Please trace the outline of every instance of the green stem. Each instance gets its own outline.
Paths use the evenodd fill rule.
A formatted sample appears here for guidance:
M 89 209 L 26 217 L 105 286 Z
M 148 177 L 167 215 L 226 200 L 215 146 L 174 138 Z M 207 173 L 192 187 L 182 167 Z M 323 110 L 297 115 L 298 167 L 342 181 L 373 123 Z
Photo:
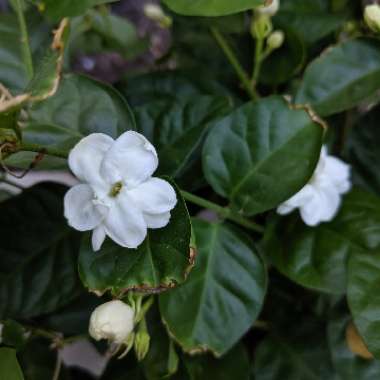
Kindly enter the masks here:
M 264 39 L 258 38 L 256 39 L 255 54 L 255 58 L 253 71 L 252 80 L 254 89 L 256 85 L 260 74 L 262 62 L 263 62 L 263 57 L 262 55 L 264 43 Z
M 207 200 L 185 191 L 180 191 L 185 200 L 197 205 L 214 211 L 221 216 L 238 224 L 246 228 L 256 232 L 263 233 L 265 228 L 247 219 L 238 213 L 234 211 L 227 207 L 223 207 Z
M 19 150 L 22 151 L 26 151 L 33 152 L 50 155 L 66 159 L 68 158 L 68 153 L 62 150 L 54 148 L 41 146 L 42 145 L 36 144 L 22 143 L 22 144 Z
M 22 0 L 14 0 L 15 9 L 16 11 L 19 25 L 21 34 L 21 50 L 25 66 L 28 79 L 31 80 L 33 76 L 33 63 L 31 51 L 29 42 L 29 38 L 25 19 L 22 4 Z
M 241 65 L 236 56 L 221 33 L 220 33 L 218 29 L 212 26 L 211 32 L 220 47 L 223 51 L 239 78 L 246 91 L 253 100 L 258 100 L 258 95 L 252 86 L 249 76 Z

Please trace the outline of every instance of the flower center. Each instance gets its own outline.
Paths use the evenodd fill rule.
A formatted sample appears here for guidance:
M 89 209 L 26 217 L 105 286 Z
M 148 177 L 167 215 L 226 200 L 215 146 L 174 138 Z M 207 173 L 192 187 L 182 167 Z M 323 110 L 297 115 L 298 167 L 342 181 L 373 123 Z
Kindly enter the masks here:
M 112 197 L 117 197 L 121 190 L 122 190 L 123 184 L 122 182 L 116 182 L 112 187 L 109 193 L 109 196 Z

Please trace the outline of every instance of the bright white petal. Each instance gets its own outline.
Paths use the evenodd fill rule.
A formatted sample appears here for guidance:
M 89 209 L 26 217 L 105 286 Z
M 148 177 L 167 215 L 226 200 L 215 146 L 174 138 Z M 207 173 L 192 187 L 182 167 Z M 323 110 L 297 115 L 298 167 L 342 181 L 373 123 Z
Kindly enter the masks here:
M 312 198 L 314 194 L 314 190 L 313 187 L 307 184 L 297 193 L 292 197 L 282 204 L 277 208 L 277 212 L 281 215 L 285 215 L 290 213 L 291 212 L 295 209 L 300 207 L 309 202 Z
M 106 154 L 101 166 L 101 174 L 111 185 L 119 181 L 124 181 L 131 188 L 136 186 L 150 177 L 158 167 L 158 159 L 156 151 L 152 144 L 142 135 L 136 132 L 128 131 L 121 135 Z
M 94 251 L 98 251 L 101 247 L 106 237 L 106 233 L 105 229 L 103 225 L 100 225 L 94 229 L 92 235 L 92 246 Z
M 165 212 L 167 213 L 157 214 L 152 214 L 144 213 L 143 216 L 148 228 L 157 229 L 165 227 L 169 222 L 171 216 L 170 212 Z
M 106 153 L 115 141 L 111 137 L 100 133 L 94 133 L 82 139 L 71 151 L 69 155 L 68 162 L 70 168 L 77 178 L 83 182 L 88 183 L 95 187 L 103 188 L 105 184 L 100 174 L 100 169 L 101 163 Z
M 341 194 L 345 193 L 350 190 L 351 186 L 350 175 L 350 166 L 339 159 L 335 157 L 329 156 L 326 160 L 325 175 L 329 177 L 331 181 L 337 189 Z
M 142 213 L 134 204 L 132 199 L 128 197 L 127 192 L 121 192 L 116 199 L 115 203 L 111 209 L 104 223 L 107 235 L 118 244 L 124 247 L 131 248 L 137 248 L 144 240 L 147 234 L 147 226 Z
M 157 178 L 150 178 L 135 188 L 128 191 L 128 195 L 134 200 L 135 205 L 145 213 L 154 214 L 159 214 L 167 212 L 173 209 L 177 202 L 176 194 L 174 189 L 167 181 Z
M 90 186 L 84 184 L 80 184 L 73 187 L 65 194 L 64 201 L 64 214 L 67 219 L 70 226 L 80 231 L 87 231 L 96 227 L 101 221 L 103 217 L 101 210 L 93 203 L 94 195 L 93 191 Z

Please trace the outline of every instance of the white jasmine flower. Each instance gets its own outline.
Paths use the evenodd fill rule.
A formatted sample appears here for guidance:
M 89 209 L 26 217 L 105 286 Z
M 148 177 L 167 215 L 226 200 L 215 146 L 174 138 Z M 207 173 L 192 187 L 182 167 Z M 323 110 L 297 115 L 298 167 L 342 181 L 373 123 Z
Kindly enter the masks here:
M 256 11 L 260 14 L 270 16 L 274 16 L 278 11 L 280 7 L 280 0 L 272 0 L 272 2 L 270 5 L 266 6 L 260 6 L 256 8 Z
M 106 339 L 111 342 L 117 344 L 125 343 L 132 332 L 134 328 L 134 310 L 128 305 L 119 300 L 113 300 L 97 307 L 93 312 L 90 318 L 89 332 L 90 336 L 97 340 Z
M 346 164 L 338 158 L 327 155 L 327 150 L 323 146 L 319 162 L 313 176 L 307 185 L 302 188 L 299 192 L 278 207 L 277 212 L 282 215 L 288 214 L 298 207 L 300 214 L 304 222 L 310 226 L 315 226 L 322 222 L 327 222 L 333 219 L 338 211 L 341 203 L 341 195 L 346 193 L 351 189 L 350 174 L 350 166 Z
M 373 4 L 365 7 L 364 14 L 364 18 L 369 28 L 373 31 L 379 34 L 380 30 L 380 6 L 377 4 Z
M 71 170 L 82 183 L 74 186 L 66 193 L 64 201 L 64 213 L 70 226 L 80 231 L 86 231 L 93 230 L 92 239 L 92 244 L 94 251 L 99 250 L 107 235 L 119 245 L 129 248 L 137 248 L 143 241 L 147 234 L 147 228 L 162 228 L 168 224 L 170 217 L 170 212 L 175 206 L 177 201 L 175 190 L 168 182 L 158 178 L 151 177 L 158 165 L 158 157 L 155 149 L 144 136 L 136 132 L 128 131 L 123 134 L 115 141 L 110 136 L 99 133 L 92 134 L 84 138 L 74 147 L 69 156 L 68 163 Z

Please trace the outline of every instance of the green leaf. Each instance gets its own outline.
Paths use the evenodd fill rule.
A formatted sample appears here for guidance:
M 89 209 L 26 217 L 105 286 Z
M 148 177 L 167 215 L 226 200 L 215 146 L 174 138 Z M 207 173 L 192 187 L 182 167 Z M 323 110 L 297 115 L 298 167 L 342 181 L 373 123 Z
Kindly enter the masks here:
M 225 380 L 231 380 L 235 379 L 244 380 L 249 380 L 249 358 L 245 348 L 242 344 L 238 344 L 228 353 L 220 359 L 216 359 L 209 355 L 197 356 L 191 357 L 187 356 L 184 358 L 185 364 L 189 374 L 190 380 L 208 380 L 212 379 Z
M 30 111 L 30 118 L 27 124 L 23 129 L 23 138 L 25 143 L 35 143 L 60 149 L 68 153 L 79 140 L 92 133 L 104 133 L 116 138 L 125 131 L 136 129 L 133 115 L 128 105 L 118 92 L 111 87 L 81 75 L 68 74 L 64 77 L 56 94 L 43 102 L 33 105 Z M 8 165 L 19 167 L 27 167 L 33 160 L 35 154 L 22 152 L 11 156 L 7 161 Z M 59 168 L 66 167 L 66 160 L 45 157 L 40 167 L 49 168 Z
M 354 170 L 353 172 L 354 180 L 369 189 L 380 194 L 380 151 L 378 148 L 380 144 L 380 132 L 378 126 L 378 121 L 380 118 L 380 106 L 377 106 L 365 115 L 359 118 L 353 129 L 351 131 L 348 142 L 348 156 L 352 165 Z
M 23 380 L 24 378 L 16 357 L 16 350 L 9 348 L 0 348 L 0 380 Z
M 15 16 L 4 13 L 0 14 L 0 82 L 12 92 L 19 92 L 24 89 L 28 81 L 26 69 L 23 63 L 19 38 L 19 30 L 17 20 Z
M 288 199 L 305 185 L 313 174 L 319 158 L 322 143 L 323 129 L 319 122 L 313 120 L 306 110 L 290 108 L 286 101 L 280 97 L 272 96 L 254 103 L 249 103 L 239 108 L 223 119 L 215 123 L 206 141 L 203 152 L 203 166 L 206 178 L 209 183 L 217 193 L 229 199 L 235 208 L 248 215 L 260 213 L 277 206 L 284 201 Z
M 323 325 L 313 323 L 306 327 L 302 326 L 302 321 L 292 331 L 292 336 L 286 337 L 290 334 L 285 331 L 279 336 L 271 335 L 266 338 L 260 343 L 255 352 L 254 375 L 256 380 L 284 380 L 284 373 L 286 379 L 293 380 L 337 380 L 336 373 L 332 367 L 325 335 L 325 330 Z
M 223 97 L 197 96 L 196 98 L 183 100 L 158 100 L 134 109 L 139 132 L 143 133 L 154 145 L 158 151 L 160 161 L 159 174 L 174 177 L 180 176 L 187 168 L 190 160 L 200 159 L 200 151 L 196 152 L 199 148 L 208 130 L 209 124 L 214 120 L 222 117 L 230 108 L 230 99 Z
M 315 227 L 307 227 L 296 213 L 285 217 L 277 217 L 267 230 L 264 242 L 264 250 L 278 270 L 292 280 L 303 286 L 334 294 L 342 294 L 346 292 L 347 284 L 347 263 L 350 256 L 360 257 L 374 248 L 379 243 L 380 233 L 380 202 L 378 198 L 361 190 L 356 189 L 344 196 L 341 209 L 337 216 L 329 223 L 323 223 Z
M 7 346 L 10 346 L 16 349 L 17 351 L 23 348 L 27 340 L 26 331 L 21 324 L 13 320 L 7 320 L 2 323 L 3 326 L 1 334 L 1 343 Z
M 187 0 L 162 0 L 166 5 L 175 12 L 181 14 L 189 16 L 221 16 L 245 11 L 264 4 L 264 0 L 236 0 L 232 1 L 228 0 L 195 0 L 191 1 Z
M 279 11 L 274 18 L 274 23 L 276 28 L 287 28 L 291 27 L 302 39 L 308 46 L 327 36 L 342 26 L 344 22 L 348 19 L 346 12 L 335 13 L 331 11 L 331 6 L 330 1 L 326 0 L 281 0 L 281 6 Z
M 125 58 L 130 59 L 140 54 L 149 48 L 148 40 L 140 38 L 134 25 L 125 18 L 102 11 L 91 10 L 85 15 L 84 20 L 85 23 L 90 25 L 92 31 L 102 37 L 105 43 L 102 47 L 104 53 L 104 50 L 119 51 Z M 88 38 L 84 38 L 83 42 L 88 44 Z
M 249 330 L 261 310 L 266 290 L 266 270 L 261 260 L 257 257 L 255 248 L 246 236 L 226 225 L 220 224 L 213 224 L 199 220 L 194 220 L 194 229 L 198 248 L 197 264 L 190 274 L 188 280 L 179 288 L 164 294 L 160 296 L 160 308 L 162 317 L 170 333 L 186 352 L 193 353 L 210 349 L 217 356 L 223 355 Z
M 0 227 L 2 238 L 0 244 L 0 318 L 28 318 L 52 312 L 72 301 L 80 293 L 80 285 L 77 273 L 77 256 L 79 248 L 79 238 L 78 234 L 69 229 L 63 216 L 62 199 L 66 188 L 60 185 L 46 184 L 41 184 L 24 191 L 21 195 L 12 198 L 0 204 Z
M 128 249 L 117 245 L 108 238 L 98 253 L 92 251 L 89 233 L 83 240 L 80 252 L 79 263 L 80 276 L 84 285 L 91 291 L 102 293 L 110 289 L 114 295 L 129 290 L 141 290 L 149 292 L 158 292 L 177 285 L 185 280 L 188 272 L 192 267 L 194 259 L 190 249 L 191 223 L 185 203 L 177 188 L 177 205 L 171 213 L 171 219 L 168 225 L 161 229 L 149 230 L 147 238 L 137 249 Z
M 333 365 L 342 380 L 371 380 L 380 377 L 380 363 L 376 360 L 367 360 L 360 357 L 351 352 L 348 346 L 346 338 L 346 329 L 352 318 L 346 315 L 347 316 L 338 316 L 331 320 L 328 325 L 328 339 Z
M 318 114 L 322 116 L 326 116 L 341 112 L 356 106 L 357 104 L 377 91 L 380 85 L 380 43 L 377 39 L 362 38 L 361 39 L 349 40 L 327 50 L 318 58 L 310 64 L 306 70 L 304 77 L 295 99 L 296 103 L 308 104 L 313 107 Z
M 377 248 L 370 252 L 351 256 L 348 267 L 348 287 L 347 294 L 349 305 L 356 327 L 366 343 L 370 352 L 378 359 L 380 358 L 380 295 L 376 290 L 380 285 L 380 229 L 378 224 L 374 225 L 369 221 L 368 226 L 369 242 Z M 380 216 L 380 207 L 377 207 L 377 215 Z
M 70 17 L 77 16 L 82 14 L 89 8 L 99 5 L 114 2 L 118 0 L 83 0 L 79 1 L 75 0 L 61 0 L 57 2 L 56 0 L 43 0 L 42 2 L 45 9 L 46 14 L 51 20 L 56 21 L 61 19 L 64 17 Z
M 134 106 L 139 106 L 160 100 L 176 101 L 179 100 L 183 101 L 190 100 L 202 95 L 217 96 L 230 96 L 229 92 L 219 83 L 203 76 L 199 76 L 199 73 L 185 72 L 177 70 L 175 71 L 165 71 L 153 72 L 135 77 L 128 80 L 121 88 L 122 93 L 126 96 L 130 104 Z

